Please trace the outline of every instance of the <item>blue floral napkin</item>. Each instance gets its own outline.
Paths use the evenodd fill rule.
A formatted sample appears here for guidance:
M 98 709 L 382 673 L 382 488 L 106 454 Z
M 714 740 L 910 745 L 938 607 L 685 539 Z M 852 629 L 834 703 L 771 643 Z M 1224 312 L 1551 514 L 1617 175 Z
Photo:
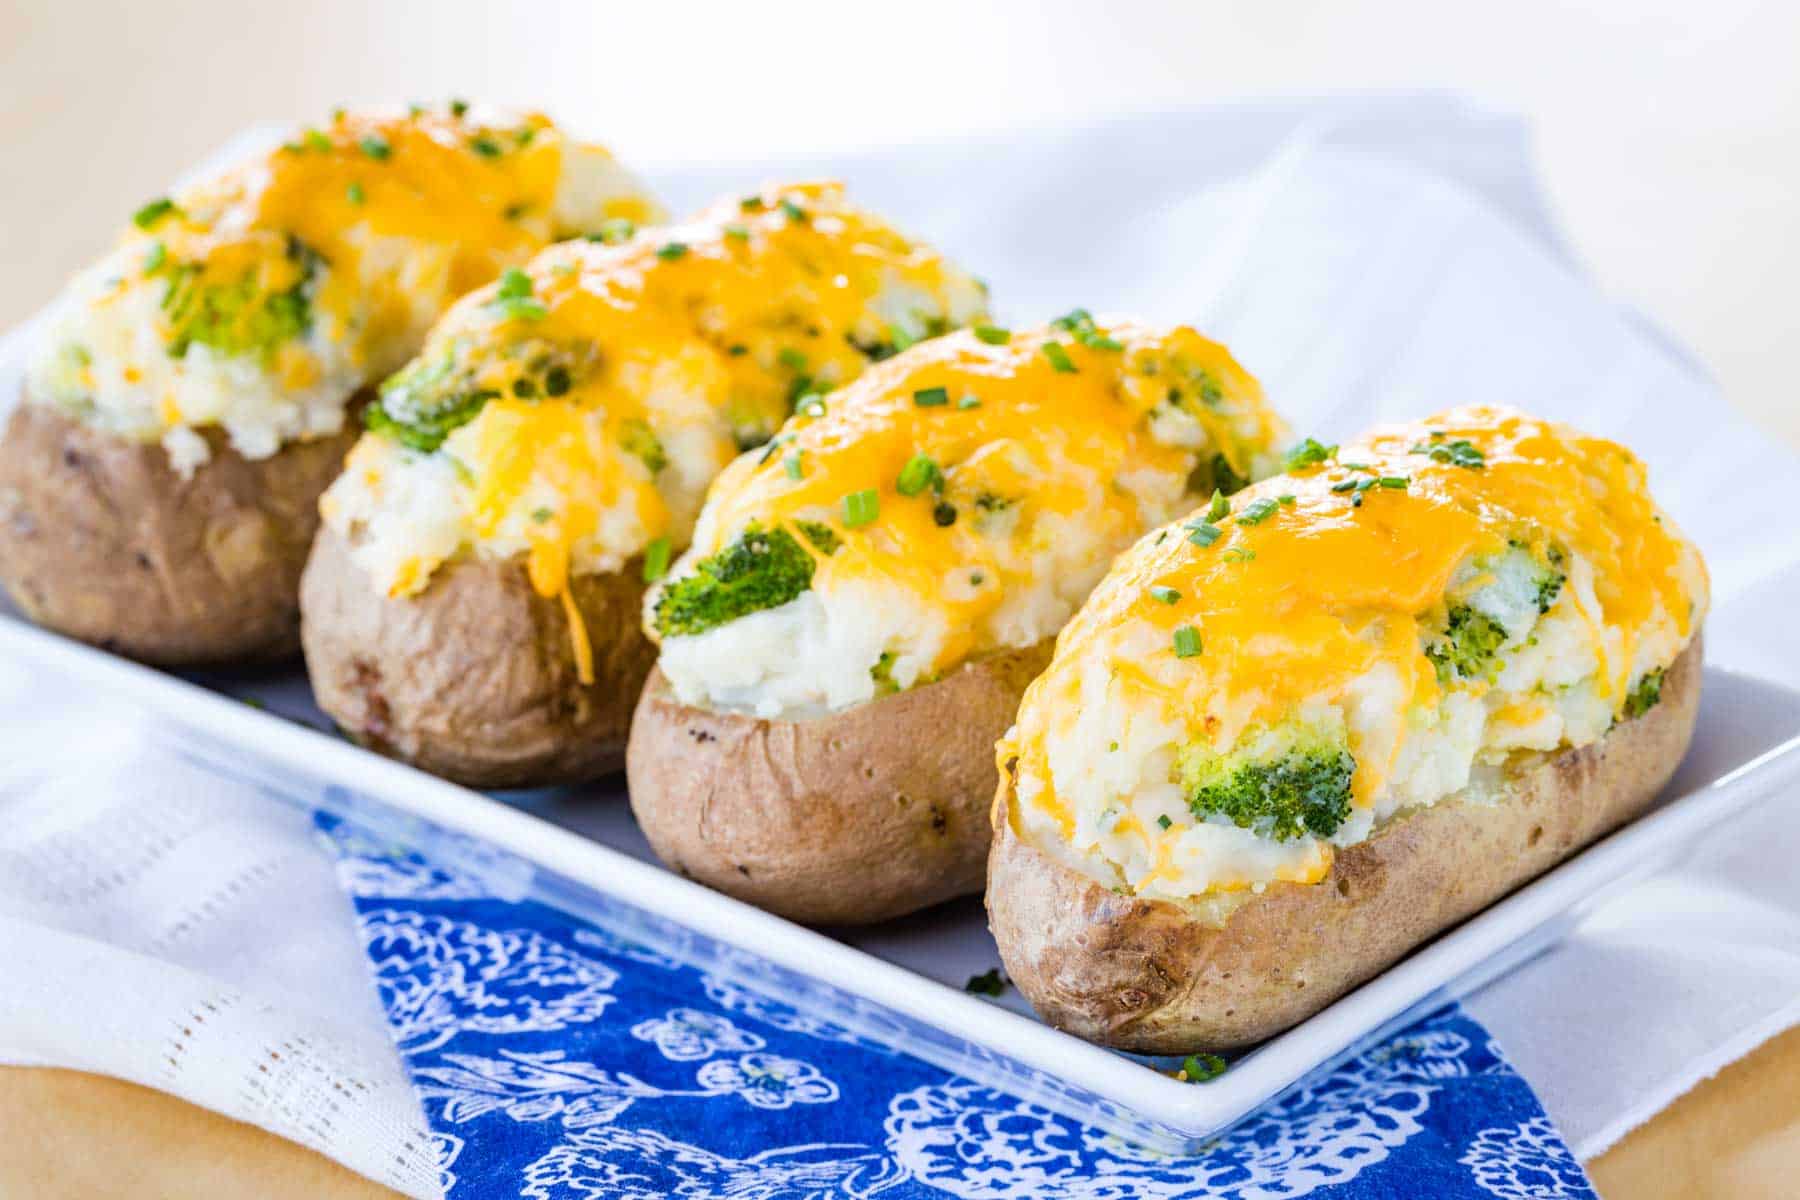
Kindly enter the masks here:
M 1288 1094 L 1190 1157 L 1149 1151 L 931 1065 L 535 901 L 500 898 L 482 882 L 322 813 L 318 820 L 351 895 L 381 1002 L 438 1144 L 444 1190 L 454 1200 L 647 1200 L 664 1197 L 731 1197 L 737 1200 L 876 1196 L 1024 1200 L 1127 1200 L 1417 1197 L 1558 1200 L 1594 1196 L 1582 1170 L 1532 1093 L 1482 1027 L 1451 1005 L 1316 1082 Z

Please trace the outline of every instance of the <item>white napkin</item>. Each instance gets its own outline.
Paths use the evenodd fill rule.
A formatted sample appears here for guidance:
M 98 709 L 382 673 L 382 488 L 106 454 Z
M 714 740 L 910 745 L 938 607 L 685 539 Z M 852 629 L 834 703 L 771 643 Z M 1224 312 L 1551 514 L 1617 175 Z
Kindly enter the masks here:
M 1627 440 L 1651 462 L 1654 488 L 1709 554 L 1717 596 L 1708 657 L 1800 685 L 1800 633 L 1785 624 L 1800 571 L 1800 541 L 1785 488 L 1800 464 L 1729 412 L 1705 377 L 1648 327 L 1609 306 L 1573 269 L 1545 214 L 1519 123 L 1438 96 L 1248 106 L 952 146 L 900 148 L 846 161 L 648 173 L 681 208 L 762 178 L 826 171 L 849 178 L 856 194 L 942 245 L 990 279 L 1002 315 L 1024 322 L 1077 306 L 1192 322 L 1227 341 L 1301 429 L 1336 438 L 1375 420 L 1473 401 L 1514 402 Z M 30 967 L 0 973 L 0 1060 L 74 1066 L 136 1079 L 303 1142 L 413 1196 L 438 1195 L 429 1135 L 385 1038 L 347 912 L 301 820 L 234 783 L 207 777 L 166 749 L 144 716 L 0 666 L 0 960 Z M 1597 910 L 1563 945 L 1478 994 L 1469 1007 L 1494 1030 L 1582 1157 L 1591 1157 L 1702 1077 L 1800 1018 L 1800 882 L 1790 868 L 1800 834 L 1753 815 L 1754 836 L 1726 829 L 1690 863 Z

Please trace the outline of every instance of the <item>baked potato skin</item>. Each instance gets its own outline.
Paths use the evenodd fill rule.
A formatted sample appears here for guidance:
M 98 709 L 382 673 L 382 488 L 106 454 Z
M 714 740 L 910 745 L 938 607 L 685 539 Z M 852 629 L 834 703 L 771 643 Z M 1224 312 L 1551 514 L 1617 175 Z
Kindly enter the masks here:
M 1023 691 L 1049 661 L 1053 640 L 992 656 L 963 665 L 942 679 L 831 715 L 804 721 L 771 720 L 686 706 L 677 700 L 659 671 L 651 676 L 638 706 L 626 759 L 633 814 L 659 857 L 676 872 L 779 915 L 808 924 L 843 925 L 882 922 L 982 888 L 990 835 L 987 809 L 996 783 L 993 744 L 1012 722 Z
M 161 444 L 126 440 L 78 422 L 47 406 L 26 402 L 15 406 L 0 442 L 0 578 L 24 615 L 48 628 L 147 663 L 174 668 L 289 657 L 299 649 L 299 581 L 319 520 L 317 505 L 359 432 L 353 420 L 336 436 L 290 444 L 266 459 L 250 461 L 231 449 L 220 430 L 206 430 L 211 457 L 186 479 L 173 470 Z
M 1094 1042 L 1139 1053 L 1176 1054 L 1249 1047 L 1301 1021 L 1446 930 L 1643 812 L 1675 771 L 1693 734 L 1700 688 L 1702 650 L 1697 637 L 1669 668 L 1658 706 L 1583 749 L 1533 758 L 1508 778 L 1501 803 L 1446 802 L 1401 815 L 1364 842 L 1339 851 L 1330 876 L 1316 885 L 1277 884 L 1238 907 L 1220 926 L 1199 921 L 1175 904 L 1120 896 L 1024 842 L 1013 829 L 1010 778 L 1003 779 L 995 801 L 987 901 L 991 927 L 1009 976 L 1048 1023 Z
M 309 674 L 318 705 L 358 743 L 454 781 L 481 788 L 532 787 L 581 782 L 619 769 L 634 701 L 654 662 L 655 648 L 640 631 L 641 567 L 635 561 L 619 574 L 572 577 L 571 590 L 593 648 L 594 685 L 579 682 L 567 619 L 559 599 L 542 597 L 532 587 L 522 562 L 455 561 L 439 568 L 424 591 L 410 598 L 388 598 L 356 565 L 342 536 L 326 528 L 318 536 L 301 585 L 302 635 Z

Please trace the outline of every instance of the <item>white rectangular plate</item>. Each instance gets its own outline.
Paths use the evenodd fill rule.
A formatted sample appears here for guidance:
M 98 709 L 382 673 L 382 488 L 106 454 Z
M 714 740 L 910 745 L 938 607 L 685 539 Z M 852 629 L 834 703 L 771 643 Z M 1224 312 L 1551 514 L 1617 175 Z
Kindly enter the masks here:
M 972 899 L 876 928 L 833 936 L 799 927 L 682 879 L 658 866 L 632 822 L 620 779 L 587 789 L 491 796 L 460 787 L 365 751 L 331 733 L 298 669 L 185 678 L 154 670 L 43 631 L 0 609 L 0 652 L 34 660 L 51 672 L 136 701 L 169 720 L 196 755 L 259 784 L 266 795 L 343 813 L 378 833 L 479 870 L 504 891 L 539 898 L 728 974 L 957 1073 L 1125 1136 L 1171 1148 L 1191 1146 L 1395 1026 L 1474 989 L 1544 948 L 1603 895 L 1672 862 L 1749 805 L 1800 778 L 1800 693 L 1735 673 L 1709 668 L 1695 744 L 1653 812 L 1433 942 L 1304 1023 L 1236 1059 L 1226 1075 L 1201 1087 L 1181 1083 L 1146 1067 L 1146 1061 L 1094 1047 L 1039 1023 L 1014 993 L 997 1003 L 964 993 L 964 980 L 999 964 L 980 903 Z

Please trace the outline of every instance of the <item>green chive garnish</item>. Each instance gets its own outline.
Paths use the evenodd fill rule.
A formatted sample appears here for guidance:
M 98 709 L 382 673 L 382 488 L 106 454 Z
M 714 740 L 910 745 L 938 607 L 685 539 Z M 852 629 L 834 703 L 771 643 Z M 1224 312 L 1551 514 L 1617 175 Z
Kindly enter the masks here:
M 1289 451 L 1285 460 L 1284 469 L 1289 472 L 1297 471 L 1324 462 L 1337 452 L 1337 445 L 1324 445 L 1309 436 Z
M 982 342 L 991 345 L 1004 345 L 1010 343 L 1011 332 L 1004 328 L 988 325 L 976 325 L 972 331 L 975 337 Z
M 1184 625 L 1175 629 L 1172 637 L 1174 652 L 1178 658 L 1187 658 L 1197 656 L 1203 651 L 1199 632 L 1194 627 Z
M 1257 499 L 1246 505 L 1237 518 L 1239 525 L 1255 525 L 1265 520 L 1279 508 L 1278 501 L 1265 497 Z
M 347 186 L 346 195 L 349 203 L 361 206 L 365 201 L 366 197 L 364 189 L 360 182 L 353 181 Z
M 1184 1060 L 1180 1074 L 1187 1083 L 1204 1083 L 1220 1077 L 1227 1069 L 1227 1062 L 1216 1054 L 1202 1053 L 1189 1056 Z
M 1157 821 L 1160 828 L 1164 830 L 1170 829 L 1173 823 L 1170 817 L 1165 814 L 1158 816 Z
M 979 397 L 973 394 L 969 394 L 962 397 L 958 402 L 957 407 L 961 410 L 971 410 L 979 407 L 981 402 Z
M 139 229 L 150 230 L 164 217 L 179 210 L 173 201 L 166 197 L 160 197 L 145 204 L 136 211 L 131 219 Z
M 1194 545 L 1204 548 L 1212 545 L 1222 536 L 1222 532 L 1217 526 L 1204 522 L 1188 526 L 1189 530 L 1188 539 Z
M 871 488 L 848 494 L 843 498 L 844 521 L 845 527 L 853 529 L 866 526 L 876 521 L 879 510 L 879 501 L 877 491 Z
M 1381 487 L 1391 489 L 1406 489 L 1409 484 L 1409 478 L 1398 476 L 1383 476 L 1377 481 Z
M 942 472 L 935 460 L 923 453 L 915 453 L 902 468 L 897 479 L 896 488 L 903 496 L 913 496 L 942 481 Z
M 915 405 L 921 407 L 931 407 L 947 405 L 950 401 L 947 388 L 940 386 L 914 390 L 913 397 Z
M 665 536 L 656 538 L 648 544 L 645 550 L 642 571 L 642 577 L 645 583 L 654 582 L 665 575 L 670 564 L 672 546 L 669 538 Z
M 798 481 L 803 478 L 801 451 L 797 450 L 788 455 L 784 460 L 785 473 L 789 479 Z
M 806 211 L 796 202 L 788 198 L 783 198 L 780 202 L 779 208 L 789 220 L 795 223 L 805 223 L 808 219 Z
M 689 247 L 684 243 L 676 241 L 670 241 L 657 248 L 656 255 L 660 260 L 671 261 L 684 257 L 689 251 Z
M 748 227 L 735 223 L 724 226 L 724 235 L 734 240 L 747 240 L 750 234 Z
M 1209 503 L 1207 514 L 1208 521 L 1215 522 L 1222 520 L 1229 514 L 1230 510 L 1229 502 L 1221 490 L 1215 488 Z
M 143 261 L 143 271 L 147 274 L 152 273 L 161 267 L 166 260 L 167 255 L 165 243 L 158 241 L 152 244 Z
M 378 135 L 368 135 L 360 140 L 359 147 L 364 154 L 379 161 L 384 161 L 390 157 L 392 152 L 391 145 L 382 137 Z
M 460 119 L 466 114 L 469 108 L 469 104 L 464 100 L 459 98 L 450 100 L 449 108 L 453 117 Z
M 1042 352 L 1055 371 L 1062 373 L 1076 373 L 1077 369 L 1075 365 L 1068 355 L 1066 349 L 1059 343 L 1052 341 L 1047 341 L 1042 344 L 1041 348 Z
M 1150 587 L 1149 592 L 1152 597 L 1163 604 L 1170 605 L 1176 604 L 1181 598 L 1181 592 L 1175 588 L 1161 585 Z

